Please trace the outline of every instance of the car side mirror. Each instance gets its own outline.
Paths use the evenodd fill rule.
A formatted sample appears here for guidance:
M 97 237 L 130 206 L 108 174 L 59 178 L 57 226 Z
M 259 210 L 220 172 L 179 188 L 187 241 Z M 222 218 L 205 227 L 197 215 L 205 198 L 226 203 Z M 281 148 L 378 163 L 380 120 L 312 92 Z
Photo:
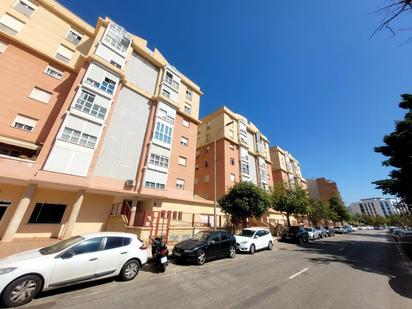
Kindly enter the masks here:
M 63 259 L 67 259 L 72 258 L 75 254 L 76 253 L 71 250 L 69 250 L 65 252 L 61 257 Z
M 254 238 L 255 239 L 259 238 L 260 236 L 259 235 L 255 235 Z

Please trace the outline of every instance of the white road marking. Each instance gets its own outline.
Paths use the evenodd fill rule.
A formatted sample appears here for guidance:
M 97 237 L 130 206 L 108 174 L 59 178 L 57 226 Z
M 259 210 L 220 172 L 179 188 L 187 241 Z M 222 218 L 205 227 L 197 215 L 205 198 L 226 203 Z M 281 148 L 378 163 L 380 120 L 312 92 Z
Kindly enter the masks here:
M 304 269 L 293 275 L 289 277 L 290 280 L 295 278 L 296 277 L 309 269 L 310 268 L 304 268 Z

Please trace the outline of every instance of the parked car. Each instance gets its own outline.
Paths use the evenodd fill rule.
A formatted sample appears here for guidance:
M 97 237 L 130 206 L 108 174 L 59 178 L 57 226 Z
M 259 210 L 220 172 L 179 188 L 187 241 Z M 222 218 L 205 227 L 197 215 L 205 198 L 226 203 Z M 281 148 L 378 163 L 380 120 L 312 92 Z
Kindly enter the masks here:
M 208 230 L 199 232 L 194 235 L 193 238 L 185 240 L 176 244 L 173 250 L 173 255 L 178 262 L 183 260 L 191 262 L 195 262 L 199 265 L 203 265 L 207 261 L 213 259 L 227 257 L 234 258 L 236 254 L 236 239 L 233 234 L 225 231 Z
M 301 244 L 309 241 L 309 235 L 307 231 L 302 227 L 296 226 L 291 226 L 282 232 L 281 239 L 283 241 L 294 241 Z
M 320 238 L 320 236 L 319 232 L 316 228 L 312 227 L 308 227 L 304 229 L 308 232 L 309 239 L 311 240 L 315 240 Z
M 7 307 L 13 307 L 25 304 L 31 301 L 39 292 L 65 286 L 93 280 L 116 276 L 125 281 L 134 279 L 142 266 L 147 262 L 147 247 L 134 234 L 110 232 L 102 232 L 72 237 L 45 248 L 31 250 L 0 259 L 0 272 L 1 278 L 0 282 L 1 300 L 2 304 Z
M 391 235 L 392 234 L 394 230 L 399 229 L 401 228 L 397 226 L 390 226 L 388 227 L 388 231 Z
M 322 227 L 320 226 L 315 228 L 319 231 L 319 234 L 320 238 L 328 237 L 327 231 Z
M 327 232 L 329 237 L 334 236 L 335 234 L 334 229 L 331 227 L 327 227 L 329 226 L 325 227 L 326 232 Z
M 406 230 L 402 229 L 398 228 L 398 229 L 393 230 L 392 235 L 395 241 L 398 241 L 401 236 L 402 238 L 402 236 L 405 231 Z
M 347 233 L 346 229 L 344 227 L 340 226 L 337 226 L 333 228 L 335 233 L 338 234 L 343 234 Z
M 353 232 L 353 227 L 350 225 L 345 225 L 344 228 L 346 231 L 346 233 L 349 233 Z
M 250 254 L 254 254 L 256 250 L 265 249 L 272 250 L 273 246 L 273 237 L 268 229 L 260 228 L 247 228 L 242 230 L 241 234 L 235 236 L 238 250 L 244 252 L 249 252 Z

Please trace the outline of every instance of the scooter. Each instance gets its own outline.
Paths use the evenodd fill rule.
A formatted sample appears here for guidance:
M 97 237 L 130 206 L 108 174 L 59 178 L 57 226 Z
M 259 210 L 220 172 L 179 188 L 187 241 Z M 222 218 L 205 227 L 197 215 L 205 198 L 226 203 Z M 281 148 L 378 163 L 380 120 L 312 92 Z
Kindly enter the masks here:
M 163 235 L 159 237 L 154 238 L 156 239 L 152 239 L 152 255 L 154 263 L 159 272 L 163 273 L 166 269 L 166 267 L 168 264 L 168 249 L 166 245 L 166 243 L 163 239 Z

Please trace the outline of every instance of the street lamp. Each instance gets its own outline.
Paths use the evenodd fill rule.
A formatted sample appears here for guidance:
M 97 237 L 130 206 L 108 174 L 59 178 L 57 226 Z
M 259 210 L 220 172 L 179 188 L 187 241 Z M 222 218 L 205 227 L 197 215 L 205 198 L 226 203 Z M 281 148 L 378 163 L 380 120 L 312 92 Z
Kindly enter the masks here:
M 217 167 L 216 148 L 216 140 L 217 136 L 220 132 L 222 130 L 226 127 L 229 126 L 234 123 L 234 119 L 219 129 L 215 134 L 214 139 L 214 230 L 216 230 L 216 212 L 217 194 L 217 183 L 216 185 L 217 179 L 216 175 L 217 171 Z

